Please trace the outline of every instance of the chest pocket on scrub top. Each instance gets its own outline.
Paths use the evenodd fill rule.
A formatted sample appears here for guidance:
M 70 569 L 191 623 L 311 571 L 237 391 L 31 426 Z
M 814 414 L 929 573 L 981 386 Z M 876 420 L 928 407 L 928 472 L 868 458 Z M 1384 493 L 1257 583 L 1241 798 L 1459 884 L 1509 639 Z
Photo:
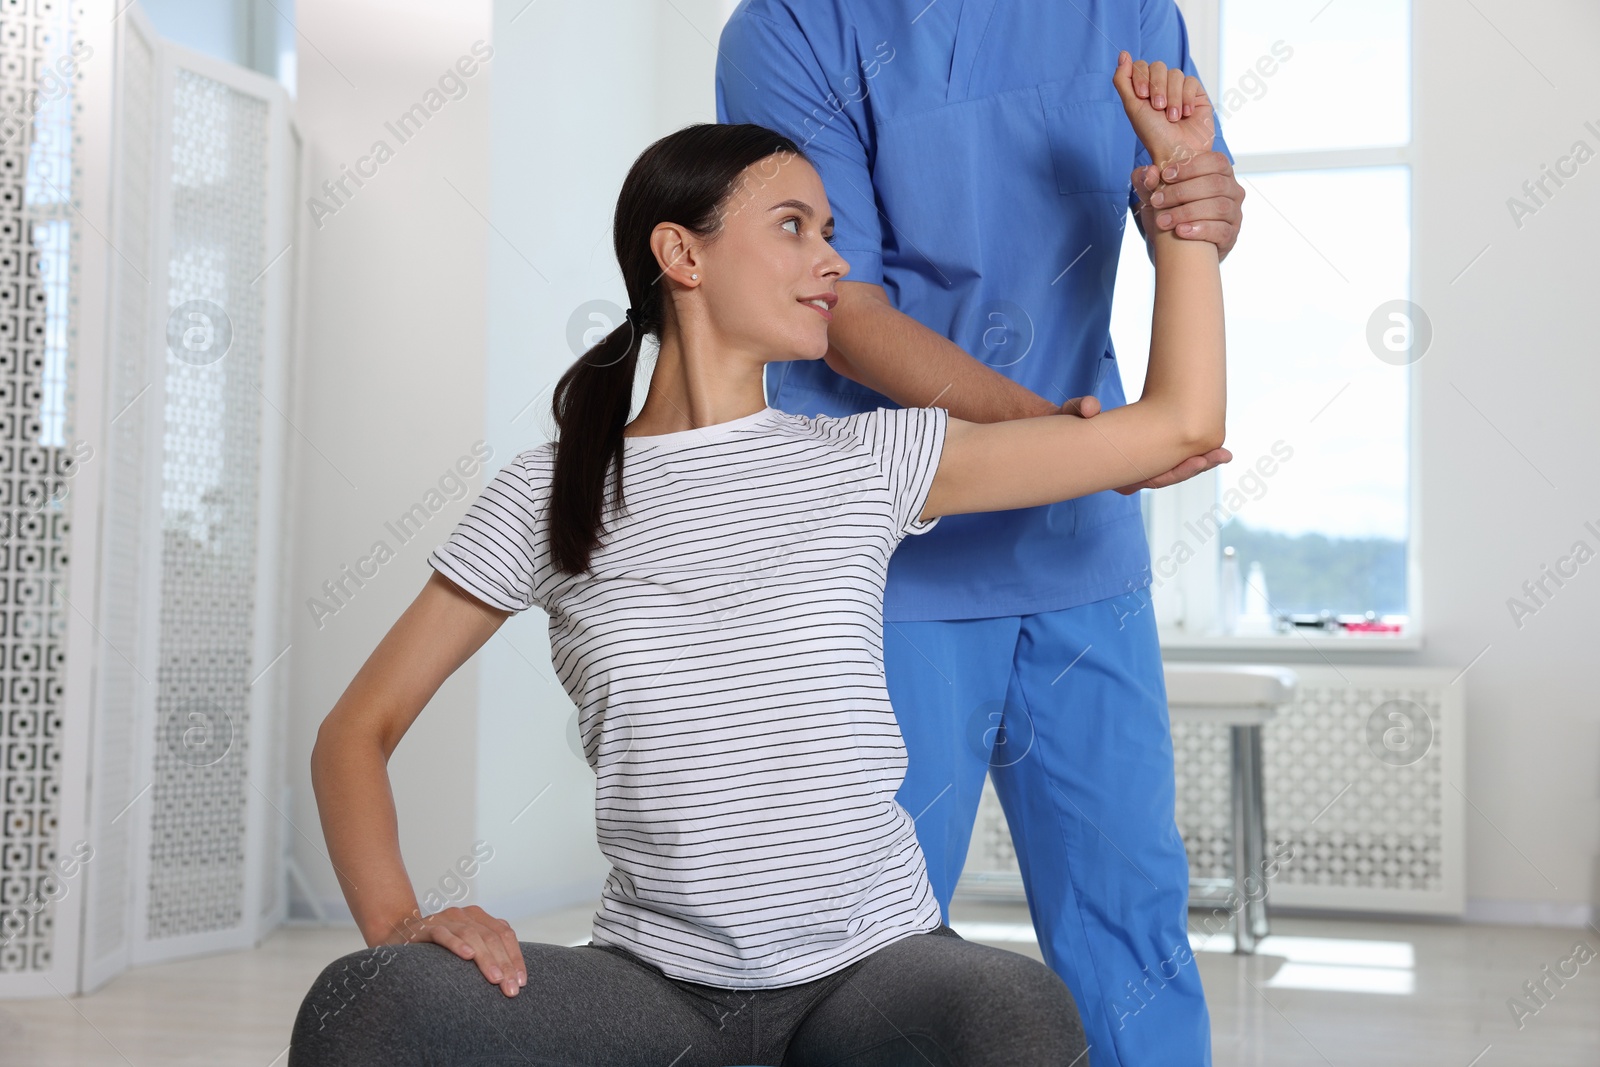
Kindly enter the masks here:
M 1131 173 L 1135 164 L 1137 140 L 1109 72 L 1094 72 L 1038 84 L 1058 190 L 1061 194 L 1086 193 L 1116 194 L 1126 197 L 1131 191 Z

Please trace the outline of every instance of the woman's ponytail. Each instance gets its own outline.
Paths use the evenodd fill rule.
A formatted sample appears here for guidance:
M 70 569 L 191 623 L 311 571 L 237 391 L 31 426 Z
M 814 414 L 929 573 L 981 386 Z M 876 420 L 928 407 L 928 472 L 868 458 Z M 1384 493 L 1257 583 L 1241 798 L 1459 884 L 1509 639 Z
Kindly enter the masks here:
M 602 530 L 605 473 L 614 462 L 617 500 L 622 500 L 623 433 L 631 408 L 639 354 L 646 331 L 631 315 L 588 350 L 562 375 L 555 386 L 552 409 L 559 432 L 550 508 L 550 545 L 554 565 L 565 574 L 586 571 Z

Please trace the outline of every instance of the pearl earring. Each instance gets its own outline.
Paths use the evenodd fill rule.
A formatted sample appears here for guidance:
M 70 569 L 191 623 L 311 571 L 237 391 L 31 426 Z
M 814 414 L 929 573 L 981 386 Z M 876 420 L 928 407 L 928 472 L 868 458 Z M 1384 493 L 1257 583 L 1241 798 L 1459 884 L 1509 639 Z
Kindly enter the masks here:
M 698 274 L 691 274 L 691 279 L 693 280 L 697 280 L 698 278 Z

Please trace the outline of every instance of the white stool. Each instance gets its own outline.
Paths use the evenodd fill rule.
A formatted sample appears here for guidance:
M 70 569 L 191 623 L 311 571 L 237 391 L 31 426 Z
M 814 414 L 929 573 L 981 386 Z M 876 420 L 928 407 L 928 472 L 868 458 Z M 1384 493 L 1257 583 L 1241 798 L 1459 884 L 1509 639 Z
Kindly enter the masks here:
M 1293 701 L 1299 680 L 1294 670 L 1278 667 L 1191 663 L 1166 663 L 1164 669 L 1170 717 L 1229 726 L 1231 735 L 1232 877 L 1225 879 L 1191 879 L 1190 901 L 1212 899 L 1235 892 L 1241 905 L 1232 914 L 1235 953 L 1252 955 L 1258 942 L 1269 934 L 1264 885 L 1265 839 L 1261 726 Z M 1255 873 L 1259 892 L 1253 900 L 1246 881 Z

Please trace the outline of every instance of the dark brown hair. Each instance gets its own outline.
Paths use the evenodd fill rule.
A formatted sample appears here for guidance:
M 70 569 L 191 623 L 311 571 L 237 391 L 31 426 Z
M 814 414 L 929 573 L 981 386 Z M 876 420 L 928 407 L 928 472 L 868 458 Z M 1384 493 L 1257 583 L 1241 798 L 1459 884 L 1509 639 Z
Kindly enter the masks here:
M 718 235 L 746 167 L 782 152 L 805 158 L 792 139 L 760 125 L 700 123 L 679 130 L 649 145 L 632 164 L 620 191 L 613 222 L 614 250 L 638 324 L 625 320 L 581 356 L 559 379 L 553 391 L 552 408 L 558 431 L 548 516 L 552 558 L 557 570 L 570 574 L 586 572 L 601 536 L 607 467 L 614 466 L 617 504 L 622 506 L 624 437 L 644 334 L 660 335 L 668 309 L 663 274 L 649 241 L 661 222 L 674 222 L 710 241 Z

